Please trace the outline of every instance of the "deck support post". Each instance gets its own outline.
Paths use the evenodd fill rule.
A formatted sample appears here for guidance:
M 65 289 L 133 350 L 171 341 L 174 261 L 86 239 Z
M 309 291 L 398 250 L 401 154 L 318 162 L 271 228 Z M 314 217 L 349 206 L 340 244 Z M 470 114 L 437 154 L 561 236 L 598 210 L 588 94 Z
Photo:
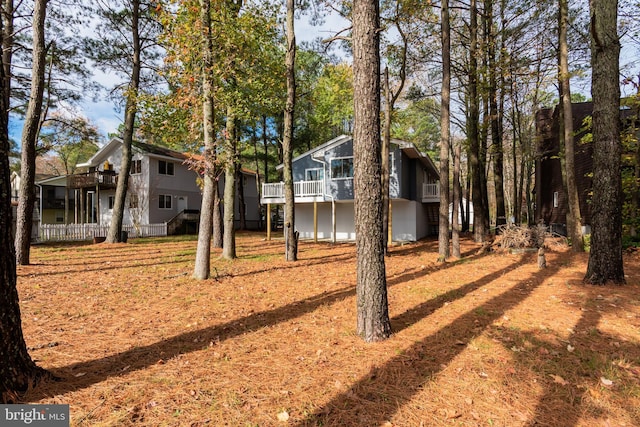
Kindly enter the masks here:
M 332 238 L 334 244 L 336 241 L 336 215 L 335 200 L 332 200 Z
M 314 208 L 314 242 L 317 243 L 318 239 L 318 216 L 317 201 L 315 201 L 313 202 Z
M 393 234 L 392 221 L 393 217 L 392 212 L 392 204 L 391 200 L 389 200 L 388 221 L 388 245 L 392 244 L 393 238 Z
M 266 209 L 266 221 L 267 237 L 267 241 L 271 241 L 271 204 L 268 203 Z

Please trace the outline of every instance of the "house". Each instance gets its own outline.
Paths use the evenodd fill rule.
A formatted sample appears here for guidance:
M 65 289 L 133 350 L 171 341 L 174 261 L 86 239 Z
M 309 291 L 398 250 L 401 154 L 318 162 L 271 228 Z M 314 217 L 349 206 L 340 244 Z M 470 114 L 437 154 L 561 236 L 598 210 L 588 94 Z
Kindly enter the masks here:
M 16 232 L 18 200 L 19 200 L 19 193 L 21 182 L 21 175 L 15 171 L 13 171 L 10 176 L 11 201 L 12 217 L 12 231 L 14 238 Z M 32 216 L 32 221 L 31 238 L 34 242 L 38 238 L 40 219 L 40 200 L 38 191 L 36 189 L 35 195 L 36 197 L 35 204 Z M 46 175 L 38 175 L 34 178 L 39 179 L 47 177 Z
M 202 196 L 198 181 L 198 173 L 190 169 L 185 162 L 190 155 L 166 148 L 135 141 L 132 148 L 132 158 L 126 204 L 123 220 L 124 225 L 143 225 L 168 223 L 170 234 L 190 232 L 197 232 Z M 58 223 L 93 224 L 108 225 L 111 220 L 122 150 L 122 139 L 113 138 L 85 163 L 76 165 L 88 172 L 65 176 L 53 177 L 37 182 L 41 189 L 42 219 L 44 224 Z M 255 172 L 242 170 L 238 187 L 244 196 L 247 227 L 258 227 L 260 223 L 259 202 Z M 236 221 L 240 223 L 239 197 L 236 197 Z M 222 194 L 223 182 L 218 185 Z
M 353 140 L 351 136 L 341 135 L 293 159 L 293 173 L 295 200 L 295 226 L 301 238 L 311 239 L 353 240 L 355 236 L 354 213 L 353 156 Z M 438 172 L 432 160 L 410 143 L 392 139 L 390 151 L 390 168 L 391 228 L 392 241 L 414 241 L 428 235 L 437 234 L 439 197 Z M 284 204 L 284 183 L 264 183 L 261 200 L 262 205 Z
M 474 217 L 473 203 L 465 197 L 462 197 L 460 205 L 462 205 L 458 207 L 458 224 L 461 226 L 463 222 L 463 209 L 468 221 L 469 225 L 473 227 L 473 215 Z M 449 205 L 449 223 L 452 224 L 453 220 L 453 201 Z
M 568 211 L 568 200 L 563 186 L 562 169 L 559 154 L 559 106 L 539 110 L 536 115 L 537 150 L 535 176 L 535 221 L 549 226 L 553 231 L 566 235 L 566 218 Z M 584 136 L 591 132 L 590 127 L 584 125 L 585 118 L 592 116 L 593 106 L 592 102 L 572 103 L 575 155 L 575 173 L 581 213 L 581 221 L 583 228 L 583 233 L 589 233 L 591 221 L 590 202 L 590 196 L 592 189 L 593 152 L 592 144 L 589 139 L 583 140 Z M 623 106 L 620 110 L 620 118 L 623 122 L 633 116 L 629 108 Z

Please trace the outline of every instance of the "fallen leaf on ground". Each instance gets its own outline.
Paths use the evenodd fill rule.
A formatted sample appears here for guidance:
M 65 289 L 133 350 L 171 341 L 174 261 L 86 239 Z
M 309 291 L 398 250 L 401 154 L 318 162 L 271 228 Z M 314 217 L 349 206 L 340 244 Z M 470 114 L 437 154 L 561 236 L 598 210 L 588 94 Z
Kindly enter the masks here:
M 610 386 L 613 385 L 613 381 L 608 379 L 604 377 L 601 377 L 601 383 L 606 386 Z
M 552 374 L 549 375 L 554 379 L 554 382 L 562 385 L 566 385 L 569 383 L 560 376 Z
M 289 413 L 287 411 L 283 411 L 277 414 L 277 416 L 278 420 L 284 422 L 288 421 L 290 416 L 289 417 Z

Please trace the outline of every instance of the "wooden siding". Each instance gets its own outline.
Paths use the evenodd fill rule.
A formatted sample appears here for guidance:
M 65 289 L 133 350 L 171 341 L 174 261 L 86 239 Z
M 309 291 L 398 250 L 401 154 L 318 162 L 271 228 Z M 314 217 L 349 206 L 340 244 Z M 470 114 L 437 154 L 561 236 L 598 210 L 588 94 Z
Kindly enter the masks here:
M 538 111 L 536 115 L 536 127 L 538 140 L 536 166 L 536 178 L 535 193 L 536 205 L 535 216 L 536 222 L 542 222 L 547 225 L 556 224 L 566 224 L 566 216 L 568 212 L 568 201 L 563 188 L 561 162 L 559 156 L 559 112 L 557 107 L 553 109 L 549 108 Z M 589 201 L 592 184 L 591 173 L 593 164 L 591 143 L 582 142 L 582 138 L 590 131 L 583 124 L 584 119 L 590 116 L 592 111 L 592 102 L 572 104 L 575 150 L 575 173 L 579 196 L 582 220 L 583 225 L 590 224 L 590 216 Z M 554 193 L 557 193 L 557 206 L 554 206 Z
M 561 165 L 559 157 L 559 112 L 558 107 L 539 110 L 536 115 L 536 123 L 537 143 L 535 197 L 536 202 L 535 217 L 536 222 L 542 222 L 547 225 L 557 224 L 565 226 L 568 209 L 568 203 L 563 189 Z M 582 141 L 583 137 L 591 131 L 584 123 L 584 119 L 592 115 L 593 106 L 591 102 L 572 103 L 575 150 L 575 173 L 579 196 L 582 225 L 590 225 L 590 200 L 592 188 L 593 152 L 591 142 Z M 620 118 L 625 126 L 624 122 L 633 118 L 633 112 L 627 108 L 620 108 Z M 558 207 L 554 206 L 554 195 L 558 192 Z

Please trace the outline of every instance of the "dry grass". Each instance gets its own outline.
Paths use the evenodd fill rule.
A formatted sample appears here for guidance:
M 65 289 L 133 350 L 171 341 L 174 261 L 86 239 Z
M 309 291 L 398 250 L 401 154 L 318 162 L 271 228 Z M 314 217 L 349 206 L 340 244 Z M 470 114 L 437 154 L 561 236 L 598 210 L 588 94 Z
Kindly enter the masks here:
M 25 336 L 33 357 L 62 380 L 43 384 L 25 396 L 25 402 L 70 403 L 73 425 L 228 426 L 640 426 L 640 264 L 638 254 L 625 254 L 627 287 L 594 287 L 581 284 L 588 258 L 553 246 L 547 253 L 547 268 L 539 271 L 535 253 L 474 255 L 479 247 L 465 239 L 463 260 L 437 264 L 437 241 L 425 241 L 393 248 L 387 262 L 390 314 L 395 335 L 383 343 L 365 344 L 355 334 L 355 254 L 354 245 L 301 242 L 299 262 L 285 263 L 282 240 L 264 241 L 261 235 L 238 235 L 238 260 L 230 262 L 213 257 L 215 278 L 202 282 L 191 279 L 196 240 L 134 240 L 127 244 L 38 246 L 32 249 L 33 266 L 19 267 L 19 287 Z

